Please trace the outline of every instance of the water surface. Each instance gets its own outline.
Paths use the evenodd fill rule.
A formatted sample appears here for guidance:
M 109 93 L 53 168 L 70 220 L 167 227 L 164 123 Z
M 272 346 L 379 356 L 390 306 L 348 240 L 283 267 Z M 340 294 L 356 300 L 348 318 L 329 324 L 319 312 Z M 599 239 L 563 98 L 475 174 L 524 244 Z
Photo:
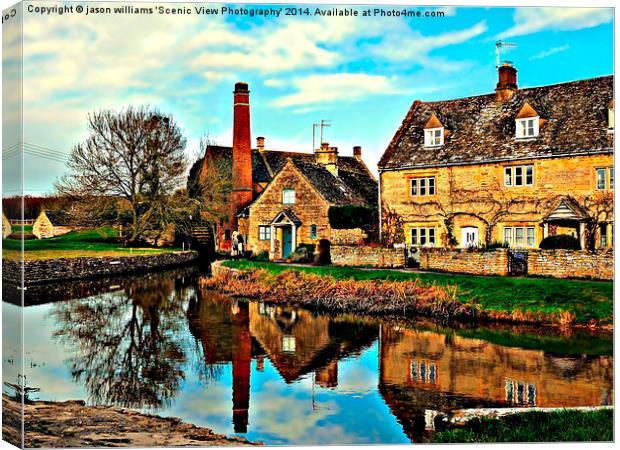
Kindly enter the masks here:
M 478 328 L 437 326 L 431 323 L 318 314 L 304 309 L 241 301 L 199 288 L 200 269 L 188 268 L 145 275 L 29 287 L 24 310 L 25 371 L 28 385 L 42 390 L 33 397 L 48 400 L 84 399 L 90 404 L 116 405 L 174 417 L 227 434 L 236 434 L 271 444 L 308 444 L 403 443 L 424 441 L 430 435 L 424 420 L 426 410 L 448 411 L 472 407 L 535 406 L 544 407 L 612 405 L 613 401 L 612 335 L 512 327 Z M 19 341 L 4 341 L 3 377 L 6 382 L 17 378 Z M 15 293 L 6 288 L 3 309 L 5 321 L 20 319 Z

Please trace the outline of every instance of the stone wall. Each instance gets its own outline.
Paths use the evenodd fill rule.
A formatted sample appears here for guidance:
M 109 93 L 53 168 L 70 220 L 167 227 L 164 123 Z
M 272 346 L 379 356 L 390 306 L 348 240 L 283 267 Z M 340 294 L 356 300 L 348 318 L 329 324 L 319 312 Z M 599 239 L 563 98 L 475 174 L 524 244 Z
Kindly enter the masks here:
M 350 229 L 331 229 L 331 237 L 330 241 L 332 245 L 358 245 L 368 238 L 368 236 L 366 232 L 360 228 L 354 228 Z
M 363 266 L 378 267 L 390 267 L 397 268 L 404 267 L 406 263 L 405 250 L 401 249 L 360 246 L 349 246 L 333 245 L 331 248 L 331 256 L 332 264 L 338 266 L 365 267 Z
M 606 280 L 613 280 L 614 272 L 614 255 L 613 250 L 599 251 L 592 252 L 588 251 L 560 250 L 532 250 L 528 252 L 528 275 L 542 276 L 560 278 L 588 278 Z
M 447 272 L 472 274 L 477 275 L 508 275 L 508 251 L 505 249 L 498 249 L 490 251 L 449 250 L 438 248 L 420 248 L 420 268 L 424 270 L 433 270 Z
M 25 284 L 43 283 L 60 280 L 89 278 L 99 276 L 115 275 L 129 273 L 144 272 L 155 269 L 186 264 L 198 259 L 199 253 L 193 251 L 173 252 L 150 255 L 119 257 L 101 257 L 67 258 L 32 260 L 24 260 Z M 3 259 L 3 268 L 2 273 L 3 279 L 13 283 L 20 283 L 20 272 L 22 260 L 15 260 Z

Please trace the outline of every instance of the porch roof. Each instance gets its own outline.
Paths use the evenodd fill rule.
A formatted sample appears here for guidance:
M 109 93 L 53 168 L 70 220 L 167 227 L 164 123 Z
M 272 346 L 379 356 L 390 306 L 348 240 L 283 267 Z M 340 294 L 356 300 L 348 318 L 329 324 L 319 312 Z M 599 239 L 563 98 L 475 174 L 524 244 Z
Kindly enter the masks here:
M 300 226 L 302 222 L 301 221 L 292 210 L 288 209 L 284 209 L 276 215 L 276 217 L 271 221 L 270 225 L 275 225 L 284 223 L 285 217 L 291 223 L 297 226 Z
M 543 222 L 564 221 L 576 221 L 580 222 L 589 220 L 590 218 L 588 214 L 576 201 L 569 197 L 565 197 L 558 201 L 546 216 L 543 217 Z

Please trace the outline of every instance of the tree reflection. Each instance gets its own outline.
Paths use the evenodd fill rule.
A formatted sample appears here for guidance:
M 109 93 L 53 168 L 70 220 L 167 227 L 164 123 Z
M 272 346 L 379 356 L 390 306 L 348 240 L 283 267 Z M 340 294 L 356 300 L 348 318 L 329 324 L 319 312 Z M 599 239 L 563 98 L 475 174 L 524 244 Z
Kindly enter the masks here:
M 179 336 L 184 317 L 182 294 L 177 294 L 174 279 L 158 277 L 146 277 L 124 290 L 100 295 L 79 301 L 66 302 L 55 305 L 51 313 L 59 327 L 53 336 L 74 351 L 74 356 L 66 360 L 75 382 L 84 382 L 90 401 L 95 404 L 111 404 L 122 407 L 155 409 L 170 404 L 185 376 L 183 368 L 186 358 Z

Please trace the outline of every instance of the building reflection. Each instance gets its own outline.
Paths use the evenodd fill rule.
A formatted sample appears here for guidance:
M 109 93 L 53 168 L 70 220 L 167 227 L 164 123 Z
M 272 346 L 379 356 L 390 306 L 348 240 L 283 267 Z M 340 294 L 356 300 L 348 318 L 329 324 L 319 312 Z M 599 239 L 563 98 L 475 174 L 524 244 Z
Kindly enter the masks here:
M 189 302 L 188 312 L 189 328 L 198 345 L 204 365 L 202 372 L 208 376 L 215 373 L 221 375 L 216 369 L 224 364 L 232 364 L 232 419 L 235 433 L 246 433 L 249 425 L 249 415 L 252 359 L 256 361 L 256 370 L 260 372 L 265 369 L 266 358 L 286 383 L 291 383 L 312 373 L 315 384 L 324 388 L 335 388 L 338 384 L 338 360 L 359 353 L 373 343 L 378 337 L 378 326 L 373 323 L 338 320 L 300 309 L 270 305 L 256 302 L 240 302 L 206 289 Z
M 613 356 L 588 357 L 557 357 L 544 352 L 497 345 L 481 340 L 434 332 L 403 328 L 386 324 L 381 327 L 379 362 L 379 389 L 384 399 L 413 442 L 422 440 L 425 426 L 424 415 L 426 410 L 436 410 L 448 412 L 458 409 L 481 407 L 533 406 L 540 407 L 596 406 L 613 403 Z

